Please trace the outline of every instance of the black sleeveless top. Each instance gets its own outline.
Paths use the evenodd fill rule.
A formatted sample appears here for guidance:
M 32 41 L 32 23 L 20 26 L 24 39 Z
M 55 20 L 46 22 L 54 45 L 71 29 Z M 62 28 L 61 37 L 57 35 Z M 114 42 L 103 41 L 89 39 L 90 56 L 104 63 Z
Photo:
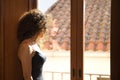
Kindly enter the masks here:
M 32 59 L 32 74 L 33 80 L 43 80 L 42 74 L 42 70 L 44 62 L 45 62 L 46 58 L 41 52 L 35 51 L 35 54 Z

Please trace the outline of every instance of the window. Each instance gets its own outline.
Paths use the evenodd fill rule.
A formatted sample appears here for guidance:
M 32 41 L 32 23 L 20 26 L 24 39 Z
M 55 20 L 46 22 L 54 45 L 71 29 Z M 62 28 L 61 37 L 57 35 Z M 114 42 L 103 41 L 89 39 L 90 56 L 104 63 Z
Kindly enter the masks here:
M 85 13 L 84 17 L 85 21 L 84 20 L 84 25 L 85 33 L 84 31 L 85 37 L 84 35 L 85 41 L 84 46 L 85 44 L 84 59 L 84 80 L 102 80 L 100 79 L 110 80 L 110 29 L 111 31 L 110 27 L 111 19 L 110 20 L 111 14 L 111 0 L 104 0 L 106 1 L 100 0 L 84 0 L 85 2 Z
M 57 42 L 53 40 L 53 41 L 55 45 L 54 49 L 50 41 L 43 42 L 39 42 L 43 44 L 44 43 L 42 46 L 45 51 L 49 51 L 49 54 L 51 50 L 52 52 L 52 56 L 58 55 L 63 57 L 61 53 L 59 54 L 58 52 L 67 51 L 65 50 L 69 51 L 69 54 L 65 53 L 69 56 L 68 64 L 69 62 L 69 66 L 67 67 L 70 71 L 68 72 L 71 73 L 71 79 L 74 80 L 78 79 L 79 77 L 79 80 L 99 80 L 100 77 L 109 80 L 110 76 L 110 19 L 111 1 L 109 0 L 104 1 L 100 0 L 96 1 L 97 0 L 75 0 L 71 0 L 71 7 L 70 12 L 72 13 L 66 13 L 72 16 L 67 16 L 71 18 L 71 20 L 66 20 L 70 22 L 70 29 L 72 29 L 68 32 L 72 32 L 67 36 L 71 35 L 70 36 L 67 40 L 63 45 L 61 45 L 60 38 L 59 32 L 56 31 L 61 31 L 61 32 L 65 30 L 65 27 L 56 27 L 60 25 L 58 24 L 64 22 L 64 20 L 63 18 L 54 18 L 53 17 L 60 14 L 66 14 L 64 13 L 68 11 L 64 11 L 60 12 L 61 11 L 63 7 L 62 7 L 57 3 L 61 1 L 63 1 L 63 2 L 62 4 L 66 6 L 67 2 L 66 4 L 64 1 L 68 1 L 66 0 L 57 0 L 52 2 L 54 2 L 51 6 L 51 2 L 47 1 L 48 2 L 50 7 L 45 10 L 44 13 L 47 13 L 49 17 L 49 21 L 50 20 L 54 22 L 49 25 L 54 25 L 54 27 L 50 26 L 47 34 L 49 34 L 43 41 L 47 40 L 58 39 L 58 42 Z M 53 75 L 59 76 L 60 78 L 59 79 L 61 80 L 62 76 L 61 78 L 59 73 L 55 74 L 48 73 L 46 74 L 51 76 L 50 77 L 54 78 Z M 63 79 L 64 80 L 65 79 L 70 80 L 70 73 L 67 78 L 63 77 Z M 57 5 L 59 6 L 59 9 L 56 9 L 56 4 Z M 65 31 L 66 33 L 63 34 L 62 37 L 65 36 L 63 35 L 69 33 Z M 57 53 L 55 53 L 52 51 L 57 51 Z M 105 65 L 102 67 L 100 67 L 100 65 Z M 42 0 L 41 1 L 39 0 L 39 2 L 43 3 L 42 2 Z M 56 12 L 54 12 L 54 10 L 55 8 L 56 10 Z M 69 44 L 69 47 L 65 46 Z M 49 37 L 52 36 L 52 39 Z M 59 70 L 60 68 L 56 69 Z M 54 16 L 52 15 L 53 13 L 54 15 Z M 64 17 L 64 16 L 65 15 L 61 16 Z M 50 53 L 49 57 L 51 55 Z M 84 8 L 84 13 L 83 11 Z M 61 28 L 63 29 L 58 29 Z M 56 35 L 57 33 L 57 37 Z
M 39 41 L 40 46 L 43 51 L 44 51 L 47 58 L 46 62 L 44 66 L 44 71 L 43 76 L 44 74 L 44 80 L 70 80 L 70 27 L 71 29 L 70 20 L 70 9 L 71 3 L 70 5 L 70 0 L 38 0 L 38 9 L 39 9 L 47 15 L 48 21 L 50 23 L 47 23 L 47 30 L 45 35 L 43 39 Z

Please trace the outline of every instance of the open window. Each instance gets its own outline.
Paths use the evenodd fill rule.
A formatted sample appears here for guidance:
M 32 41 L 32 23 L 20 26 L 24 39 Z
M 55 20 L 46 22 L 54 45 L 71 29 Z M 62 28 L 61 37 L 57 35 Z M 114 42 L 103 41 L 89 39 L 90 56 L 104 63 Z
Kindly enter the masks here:
M 111 57 L 110 43 L 111 25 L 111 0 L 84 0 L 85 3 L 83 4 L 85 5 L 84 10 L 84 37 L 85 41 L 84 43 L 85 47 L 84 54 L 84 80 L 110 80 L 110 65 Z
M 111 10 L 111 1 L 110 0 L 106 0 L 106 1 L 98 0 L 97 2 L 96 0 L 80 0 L 78 1 L 76 0 L 73 1 L 71 0 L 54 0 L 49 2 L 50 1 L 38 0 L 38 7 L 39 9 L 43 9 L 43 12 L 49 15 L 48 15 L 51 20 L 51 21 L 54 21 L 48 26 L 48 33 L 46 34 L 47 35 L 47 38 L 44 38 L 43 42 L 40 43 L 43 43 L 43 46 L 42 46 L 46 50 L 46 49 L 49 49 L 49 50 L 47 50 L 48 59 L 50 57 L 50 59 L 55 59 L 52 61 L 54 64 L 51 63 L 51 60 L 48 60 L 49 63 L 46 64 L 49 65 L 48 67 L 46 66 L 45 70 L 48 72 L 50 76 L 53 76 L 52 79 L 54 78 L 55 75 L 57 75 L 57 78 L 54 79 L 63 79 L 64 80 L 64 77 L 59 77 L 65 75 L 64 73 L 62 73 L 62 69 L 61 69 L 63 67 L 65 68 L 66 67 L 66 70 L 64 69 L 63 72 L 65 72 L 66 73 L 65 71 L 68 71 L 67 73 L 69 73 L 69 78 L 66 79 L 70 80 L 70 71 L 68 71 L 68 70 L 71 70 L 71 77 L 72 79 L 76 79 L 78 78 L 83 80 L 97 80 L 101 78 L 110 79 L 110 16 L 111 16 L 110 11 Z M 51 71 L 51 74 L 49 70 L 49 68 L 56 68 L 56 70 Z M 60 61 L 62 61 L 63 60 L 62 64 L 60 64 Z M 67 59 L 66 55 L 70 57 Z M 57 67 L 57 64 L 59 64 L 59 67 Z M 64 65 L 64 66 L 60 67 L 60 65 Z M 61 58 L 56 58 L 61 56 Z M 54 61 L 59 63 L 54 63 Z M 101 67 L 100 65 L 105 65 Z M 54 64 L 56 64 L 56 66 L 54 66 Z M 67 64 L 67 66 L 65 66 L 65 64 Z M 50 3 L 53 2 L 53 4 Z M 66 49 L 68 52 L 66 52 Z M 50 65 L 53 65 L 53 66 L 50 66 Z M 53 51 L 55 51 L 54 53 Z M 57 59 L 59 60 L 57 61 Z M 50 70 L 52 70 L 52 69 L 50 69 Z M 82 75 L 84 76 L 82 77 Z M 43 3 L 46 2 L 46 3 Z M 48 5 L 48 8 L 47 8 Z M 51 53 L 52 50 L 52 53 Z M 71 59 L 71 62 L 70 62 Z M 48 69 L 48 71 L 47 70 Z
M 71 8 L 71 1 L 69 0 L 38 0 L 37 3 L 37 8 L 40 10 L 47 16 L 48 22 L 46 26 L 47 26 L 47 29 L 43 39 L 39 41 L 39 43 L 40 47 L 45 54 L 47 58 L 43 69 L 43 76 L 44 80 L 70 80 L 70 63 L 71 47 L 70 48 L 71 42 L 70 43 L 71 33 L 71 14 L 70 16 Z

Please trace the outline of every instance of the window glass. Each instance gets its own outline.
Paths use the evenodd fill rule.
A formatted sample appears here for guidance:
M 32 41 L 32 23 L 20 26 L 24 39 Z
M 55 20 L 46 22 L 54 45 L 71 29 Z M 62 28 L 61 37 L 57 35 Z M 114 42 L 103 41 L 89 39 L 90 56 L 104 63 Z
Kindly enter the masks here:
M 70 0 L 38 0 L 38 9 L 39 9 L 46 14 L 48 19 L 47 28 L 46 32 L 43 39 L 38 41 L 40 42 L 39 43 L 40 47 L 45 54 L 47 58 L 44 66 L 44 70 L 43 74 L 44 76 L 44 80 L 70 80 Z
M 85 44 L 84 59 L 84 80 L 110 80 L 110 29 L 111 31 L 110 27 L 111 19 L 110 20 L 111 14 L 111 0 L 84 0 L 85 4 L 83 5 L 85 5 L 84 10 L 85 8 L 84 17 L 84 25 L 85 33 L 84 31 L 85 37 L 84 35 L 85 40 Z

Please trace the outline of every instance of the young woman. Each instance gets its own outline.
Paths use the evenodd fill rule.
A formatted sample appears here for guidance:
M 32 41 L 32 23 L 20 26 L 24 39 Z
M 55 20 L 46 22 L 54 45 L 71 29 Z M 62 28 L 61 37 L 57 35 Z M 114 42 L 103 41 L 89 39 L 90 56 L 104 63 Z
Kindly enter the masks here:
M 39 47 L 37 43 L 37 40 L 42 38 L 45 32 L 46 28 L 45 23 L 46 25 L 46 16 L 40 11 L 36 9 L 35 9 L 24 13 L 20 18 L 18 25 L 18 34 L 17 32 L 18 39 L 20 43 L 18 51 L 18 56 L 20 60 L 22 67 L 24 80 L 43 80 L 42 75 L 42 68 L 44 63 L 46 59 L 46 57 L 45 57 L 43 52 L 39 49 Z

